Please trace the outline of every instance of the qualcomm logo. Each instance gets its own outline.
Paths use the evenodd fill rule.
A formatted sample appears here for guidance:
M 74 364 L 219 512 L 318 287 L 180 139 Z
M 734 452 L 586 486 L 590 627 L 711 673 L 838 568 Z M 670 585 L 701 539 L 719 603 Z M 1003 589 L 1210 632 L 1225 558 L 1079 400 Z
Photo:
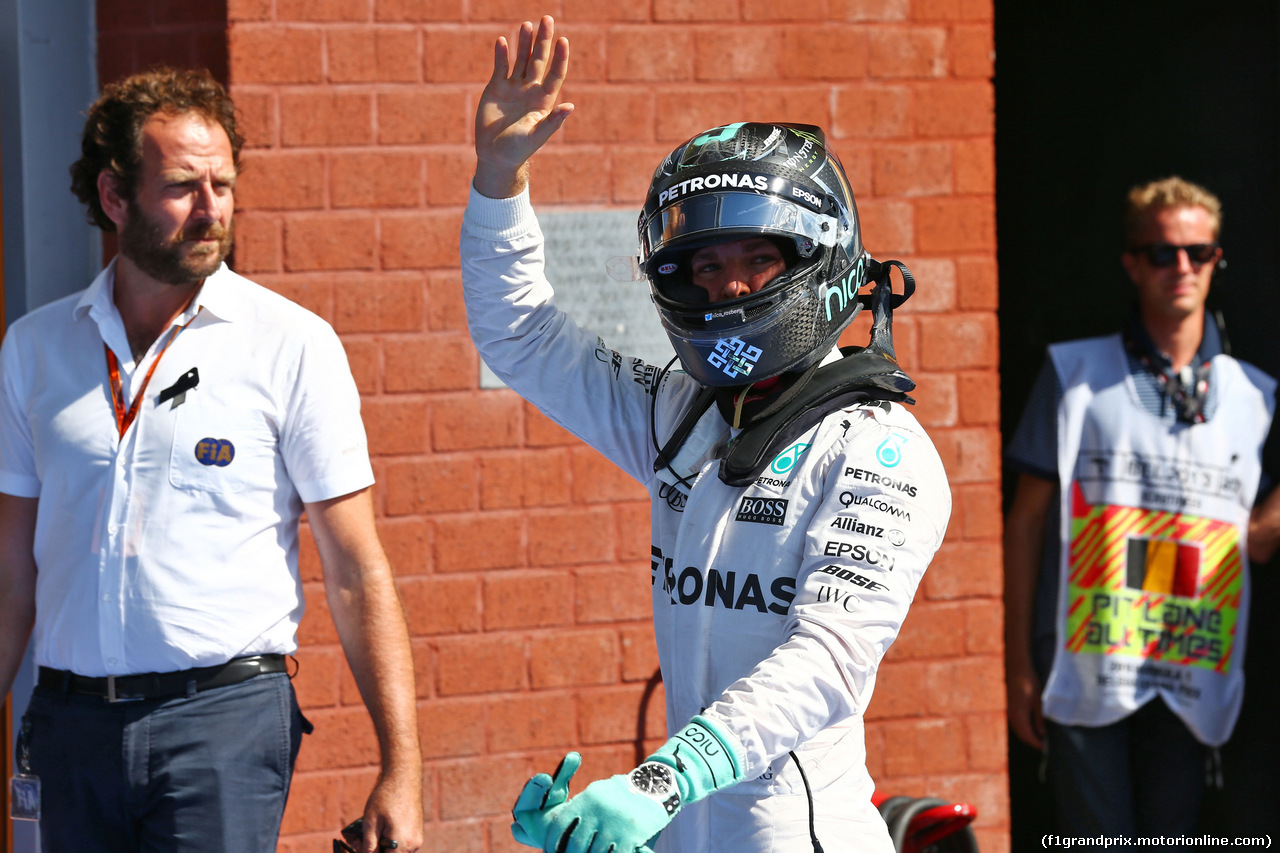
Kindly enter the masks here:
M 780 453 L 773 461 L 770 466 L 770 470 L 779 475 L 784 475 L 793 469 L 799 459 L 809 448 L 810 444 L 798 442 Z
M 763 354 L 760 348 L 749 345 L 737 337 L 715 341 L 714 350 L 708 355 L 707 360 L 712 367 L 719 369 L 732 378 L 748 376 Z

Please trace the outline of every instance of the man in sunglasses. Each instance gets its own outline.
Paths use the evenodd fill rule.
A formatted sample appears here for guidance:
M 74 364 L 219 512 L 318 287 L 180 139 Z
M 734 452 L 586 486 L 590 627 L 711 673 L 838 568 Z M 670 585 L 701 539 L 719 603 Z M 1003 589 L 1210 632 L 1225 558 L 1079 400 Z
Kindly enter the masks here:
M 1018 738 L 1046 751 L 1062 834 L 1144 836 L 1190 834 L 1196 825 L 1205 775 L 1206 748 L 1225 743 L 1240 712 L 1249 589 L 1249 560 L 1266 560 L 1277 547 L 1276 525 L 1254 507 L 1261 475 L 1261 452 L 1273 416 L 1275 380 L 1225 353 L 1219 327 L 1205 307 L 1212 277 L 1221 262 L 1219 199 L 1203 188 L 1174 176 L 1132 189 L 1125 205 L 1123 267 L 1136 288 L 1137 307 L 1119 334 L 1052 345 L 1005 458 L 1020 476 L 1004 530 L 1008 707 L 1011 727 Z

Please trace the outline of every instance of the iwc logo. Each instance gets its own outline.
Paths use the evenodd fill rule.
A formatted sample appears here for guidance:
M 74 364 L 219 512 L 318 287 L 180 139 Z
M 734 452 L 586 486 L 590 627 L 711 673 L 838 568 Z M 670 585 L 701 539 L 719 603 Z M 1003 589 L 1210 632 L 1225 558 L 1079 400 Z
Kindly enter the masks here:
M 665 764 L 650 761 L 642 764 L 631 772 L 629 779 L 631 785 L 637 792 L 656 800 L 661 803 L 669 815 L 674 815 L 681 806 L 679 791 L 676 785 L 672 769 Z

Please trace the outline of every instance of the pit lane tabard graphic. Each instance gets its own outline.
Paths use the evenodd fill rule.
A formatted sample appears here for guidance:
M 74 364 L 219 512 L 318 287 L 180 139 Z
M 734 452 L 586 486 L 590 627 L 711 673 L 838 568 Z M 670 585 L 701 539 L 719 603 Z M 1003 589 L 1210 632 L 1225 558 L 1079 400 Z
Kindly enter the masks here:
M 1243 582 L 1243 571 L 1237 527 L 1225 522 L 1177 512 L 1087 503 L 1078 483 L 1073 481 L 1068 583 L 1066 649 L 1077 654 L 1100 654 L 1157 661 L 1227 673 L 1231 667 Z

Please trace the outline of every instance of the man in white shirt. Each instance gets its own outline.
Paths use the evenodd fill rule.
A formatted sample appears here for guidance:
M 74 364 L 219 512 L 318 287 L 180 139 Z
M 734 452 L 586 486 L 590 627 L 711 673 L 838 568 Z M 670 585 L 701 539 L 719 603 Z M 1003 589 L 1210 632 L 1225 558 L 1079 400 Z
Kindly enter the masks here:
M 373 478 L 353 379 L 338 337 L 322 319 L 230 271 L 223 262 L 230 250 L 239 149 L 233 103 L 208 73 L 156 70 L 111 85 L 90 109 L 72 186 L 97 226 L 119 234 L 119 255 L 86 290 L 48 305 L 14 322 L 0 351 L 0 693 L 8 693 L 29 636 L 34 637 L 38 683 L 20 727 L 19 770 L 41 779 L 44 850 L 274 851 L 301 734 L 308 730 L 285 671 L 304 606 L 297 565 L 299 517 L 305 509 L 322 560 L 329 608 L 380 740 L 382 771 L 366 805 L 363 850 L 373 852 L 382 838 L 414 851 L 422 842 L 421 767 L 409 636 L 390 569 L 376 534 L 370 492 Z

